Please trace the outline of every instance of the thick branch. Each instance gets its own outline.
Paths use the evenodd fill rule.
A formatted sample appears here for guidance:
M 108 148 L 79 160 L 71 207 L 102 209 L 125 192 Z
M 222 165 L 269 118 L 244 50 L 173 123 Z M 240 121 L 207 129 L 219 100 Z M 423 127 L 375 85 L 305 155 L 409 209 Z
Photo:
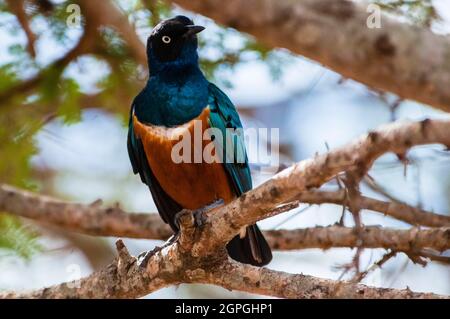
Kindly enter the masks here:
M 48 70 L 52 70 L 54 69 L 60 72 L 72 61 L 81 55 L 92 52 L 95 42 L 95 32 L 98 25 L 87 23 L 83 34 L 78 43 L 62 57 L 58 59 L 50 65 L 34 76 L 21 82 L 16 85 L 1 92 L 0 93 L 0 103 L 1 101 L 0 107 L 7 104 L 4 102 L 19 94 L 27 94 L 42 83 L 48 75 Z
M 369 16 L 367 3 L 357 3 L 345 0 L 231 0 L 224 2 L 220 0 L 171 0 L 185 8 L 210 17 L 216 21 L 252 35 L 268 46 L 285 48 L 319 62 L 346 77 L 351 78 L 375 88 L 392 92 L 403 98 L 413 99 L 448 112 L 450 111 L 450 62 L 448 58 L 450 54 L 450 38 L 436 35 L 430 31 L 396 21 L 383 15 L 381 19 L 381 28 L 369 28 L 366 23 Z
M 238 263 L 231 260 L 214 272 L 210 282 L 228 289 L 244 291 L 283 298 L 299 298 L 303 299 L 332 298 L 373 299 L 377 298 L 386 299 L 397 298 L 395 299 L 430 298 L 437 298 L 441 297 L 431 293 L 415 293 L 408 289 L 403 290 L 380 288 L 375 288 L 349 282 L 323 279 L 318 279 L 311 276 L 300 274 L 294 274 Z
M 119 207 L 104 208 L 100 207 L 100 203 L 88 205 L 71 203 L 58 200 L 45 196 L 35 194 L 5 185 L 0 185 L 0 211 L 32 219 L 47 225 L 61 227 L 68 230 L 96 236 L 108 236 L 167 240 L 172 234 L 172 229 L 156 214 L 130 213 L 123 212 Z M 363 227 L 361 239 L 351 228 L 332 226 L 292 230 L 266 230 L 264 234 L 273 249 L 282 250 L 317 248 L 327 249 L 333 247 L 355 247 L 359 245 L 366 248 L 389 248 L 399 250 L 410 250 L 428 247 L 439 250 L 450 247 L 449 239 L 445 237 L 445 228 L 440 229 L 426 230 L 413 229 L 409 230 L 396 230 L 373 227 Z M 339 192 L 327 192 L 311 191 L 302 194 L 299 199 L 305 202 L 314 204 L 333 203 L 340 203 L 342 198 Z M 438 220 L 442 217 L 442 223 L 433 226 L 450 226 L 444 219 L 449 217 L 429 213 L 425 213 L 408 206 L 402 207 L 406 211 L 416 212 L 424 221 L 428 219 L 421 215 L 431 214 L 430 218 Z M 392 204 L 364 197 L 362 203 L 374 203 L 384 207 Z M 418 219 L 412 212 L 413 221 Z M 398 214 L 395 210 L 391 214 Z
M 408 289 L 404 290 L 368 287 L 364 285 L 341 281 L 322 279 L 304 275 L 287 273 L 238 263 L 228 259 L 206 259 L 199 263 L 183 253 L 176 243 L 162 250 L 152 252 L 146 263 L 138 261 L 130 255 L 123 244 L 119 239 L 117 246 L 119 257 L 104 269 L 78 282 L 65 283 L 32 292 L 16 293 L 0 293 L 0 298 L 137 298 L 167 286 L 182 283 L 204 283 L 217 285 L 229 289 L 286 298 L 446 298 L 446 297 L 430 293 L 414 293 Z
M 268 181 L 225 206 L 214 210 L 207 224 L 204 225 L 200 238 L 194 245 L 192 253 L 199 256 L 210 253 L 223 246 L 237 234 L 241 228 L 269 216 L 274 206 L 291 200 L 303 192 L 319 187 L 339 173 L 350 169 L 355 170 L 367 170 L 380 155 L 389 152 L 404 154 L 409 148 L 416 145 L 436 143 L 450 145 L 450 120 L 443 120 L 437 121 L 425 120 L 421 122 L 405 123 L 395 123 L 372 132 L 347 145 L 320 156 L 298 163 L 276 175 Z
M 110 264 L 103 269 L 89 276 L 78 281 L 69 282 L 30 292 L 16 293 L 0 293 L 0 298 L 30 298 L 45 299 L 90 298 L 137 298 L 177 282 L 175 278 L 177 267 L 173 264 L 169 253 L 164 254 L 157 252 L 148 263 L 148 267 L 140 267 L 136 258 L 130 256 L 122 241 L 119 240 L 116 245 L 118 250 L 118 257 Z
M 36 220 L 48 225 L 58 226 L 70 230 L 98 236 L 108 236 L 155 239 L 167 239 L 172 233 L 168 225 L 162 222 L 157 214 L 140 214 L 138 213 L 130 214 L 123 212 L 119 207 L 106 208 L 102 208 L 97 204 L 85 205 L 66 202 L 20 190 L 6 185 L 0 185 L 0 211 L 11 213 L 24 217 Z
M 414 123 L 394 124 L 367 135 L 352 143 L 321 156 L 299 163 L 284 171 L 260 186 L 228 204 L 210 211 L 203 226 L 197 227 L 193 215 L 185 211 L 178 220 L 180 224 L 180 233 L 178 240 L 161 249 L 146 255 L 139 264 L 128 254 L 122 242 L 118 242 L 119 259 L 105 269 L 82 280 L 80 288 L 67 288 L 67 283 L 26 294 L 4 294 L 3 297 L 74 297 L 78 298 L 97 297 L 139 297 L 166 286 L 179 283 L 212 283 L 228 288 L 277 296 L 296 297 L 331 297 L 353 298 L 357 296 L 368 298 L 413 298 L 440 297 L 432 294 L 422 294 L 390 289 L 371 288 L 350 283 L 320 279 L 301 275 L 291 275 L 229 261 L 224 247 L 229 240 L 238 233 L 241 227 L 283 211 L 275 208 L 283 203 L 290 202 L 302 192 L 320 186 L 340 172 L 350 170 L 356 171 L 361 170 L 366 171 L 377 157 L 387 152 L 403 153 L 412 146 L 429 143 L 439 143 L 450 146 L 450 121 L 428 121 Z M 395 243 L 401 242 L 405 245 L 400 248 L 416 250 L 416 245 L 431 246 L 441 250 L 449 246 L 449 229 L 425 230 L 425 235 L 414 230 L 394 234 L 397 238 Z M 14 194 L 7 190 L 3 196 L 14 196 Z M 358 238 L 370 243 L 371 238 Z M 14 206 L 1 209 L 17 210 Z M 382 236 L 381 241 L 393 240 Z M 0 202 L 8 202 L 3 198 Z M 352 234 L 346 234 L 351 238 Z

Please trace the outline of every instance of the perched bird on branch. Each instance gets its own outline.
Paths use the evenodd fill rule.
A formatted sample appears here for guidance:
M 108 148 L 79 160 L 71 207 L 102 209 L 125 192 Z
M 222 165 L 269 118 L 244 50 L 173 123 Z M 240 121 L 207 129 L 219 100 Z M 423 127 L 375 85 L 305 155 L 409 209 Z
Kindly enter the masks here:
M 175 216 L 183 209 L 198 210 L 218 202 L 229 202 L 252 188 L 251 176 L 246 154 L 241 122 L 238 113 L 229 98 L 215 85 L 207 81 L 198 64 L 197 43 L 197 34 L 205 29 L 184 16 L 177 17 L 163 21 L 154 28 L 147 42 L 147 52 L 150 75 L 147 84 L 134 100 L 131 107 L 128 138 L 128 151 L 134 173 L 139 173 L 142 181 L 148 185 L 160 215 L 164 221 L 170 225 L 174 231 L 179 231 Z M 241 262 L 259 266 L 269 263 L 272 257 L 270 249 L 264 237 L 256 225 L 251 225 L 229 242 L 227 248 L 230 257 Z M 181 152 L 175 151 L 184 136 L 186 140 Z M 200 126 L 200 149 L 196 148 L 197 134 Z M 213 162 L 204 158 L 205 153 L 213 155 Z M 240 161 L 235 153 L 245 154 Z

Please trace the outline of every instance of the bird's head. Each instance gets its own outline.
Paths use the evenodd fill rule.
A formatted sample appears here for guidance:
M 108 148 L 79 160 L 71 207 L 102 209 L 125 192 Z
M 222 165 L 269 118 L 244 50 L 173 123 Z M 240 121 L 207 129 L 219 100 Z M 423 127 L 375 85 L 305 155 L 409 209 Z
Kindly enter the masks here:
M 173 18 L 162 21 L 155 27 L 148 39 L 147 44 L 147 52 L 150 68 L 154 71 L 160 67 L 166 65 L 197 63 L 198 59 L 197 50 L 197 33 L 203 31 L 204 27 L 195 25 L 191 19 L 181 15 Z

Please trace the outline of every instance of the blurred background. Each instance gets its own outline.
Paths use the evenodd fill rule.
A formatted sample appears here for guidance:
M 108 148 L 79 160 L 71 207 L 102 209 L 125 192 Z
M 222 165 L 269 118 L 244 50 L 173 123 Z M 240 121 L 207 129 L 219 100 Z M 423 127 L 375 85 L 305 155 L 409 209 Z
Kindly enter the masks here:
M 147 73 L 137 57 L 131 53 L 121 35 L 112 28 L 104 27 L 96 34 L 95 45 L 102 49 L 67 57 L 82 36 L 86 25 L 82 12 L 80 23 L 68 24 L 70 0 L 35 1 L 0 0 L 0 183 L 6 183 L 66 200 L 89 203 L 101 198 L 105 205 L 119 203 L 124 210 L 155 213 L 156 209 L 148 190 L 131 171 L 126 148 L 126 134 L 129 108 L 133 98 L 145 84 Z M 235 103 L 246 127 L 280 128 L 279 157 L 282 167 L 342 145 L 371 129 L 392 121 L 419 120 L 426 118 L 443 118 L 449 115 L 414 102 L 401 100 L 391 94 L 378 92 L 339 75 L 311 61 L 282 50 L 270 50 L 246 35 L 217 25 L 211 20 L 155 0 L 111 0 L 133 26 L 144 44 L 152 28 L 160 20 L 180 13 L 192 17 L 196 23 L 206 27 L 199 37 L 201 65 L 208 78 L 222 88 Z M 37 288 L 75 279 L 89 274 L 110 262 L 115 254 L 114 245 L 115 238 L 96 238 L 40 226 L 35 223 L 0 214 L 0 290 L 17 290 Z M 384 156 L 376 162 L 370 174 L 379 189 L 363 185 L 362 191 L 376 198 L 391 196 L 408 203 L 440 214 L 450 214 L 450 156 L 438 146 L 416 147 L 409 155 L 410 164 L 406 167 L 394 156 Z M 450 294 L 450 266 L 432 262 L 425 267 L 415 265 L 401 254 L 364 279 L 365 284 Z M 351 249 L 332 249 L 325 251 L 313 249 L 290 252 L 275 252 L 270 268 L 334 279 L 339 278 L 343 272 L 342 265 L 350 263 L 356 251 Z M 450 34 L 450 4 L 447 0 L 399 1 L 374 1 L 395 18 L 443 34 Z M 339 221 L 343 208 L 335 205 L 301 206 L 298 210 L 261 222 L 261 228 L 301 228 L 318 225 L 329 225 Z M 155 292 L 146 298 L 245 297 L 249 295 L 204 285 L 180 285 Z M 406 224 L 372 212 L 364 212 L 362 216 L 364 224 L 408 228 Z M 150 249 L 162 242 L 147 240 L 124 240 L 133 254 Z M 385 251 L 365 249 L 361 257 L 361 264 L 364 269 L 380 258 Z M 269 172 L 256 163 L 252 168 L 256 185 L 271 177 Z M 347 226 L 354 225 L 351 216 L 347 214 L 345 220 Z M 17 7 L 18 3 L 24 4 L 22 15 Z M 24 14 L 29 28 L 23 24 Z

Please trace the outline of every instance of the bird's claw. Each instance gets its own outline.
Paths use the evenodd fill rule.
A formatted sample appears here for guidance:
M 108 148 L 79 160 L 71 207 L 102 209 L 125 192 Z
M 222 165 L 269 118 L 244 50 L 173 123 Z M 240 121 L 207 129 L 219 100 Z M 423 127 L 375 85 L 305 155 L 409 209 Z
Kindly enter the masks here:
M 224 203 L 223 199 L 219 199 L 208 205 L 204 207 L 193 212 L 194 216 L 194 222 L 196 227 L 200 227 L 204 225 L 206 223 L 207 217 L 207 212 L 216 208 L 220 206 L 224 205 Z
M 149 260 L 153 256 L 157 253 L 164 249 L 166 247 L 172 244 L 177 241 L 179 235 L 178 233 L 173 235 L 172 235 L 163 246 L 155 246 L 155 248 L 150 251 L 143 252 L 137 256 L 138 264 L 141 268 L 146 268 Z
M 138 255 L 137 260 L 138 260 L 138 264 L 140 268 L 146 268 L 149 260 L 153 256 L 163 248 L 163 247 L 156 246 L 153 250 L 144 252 Z
M 221 199 L 219 199 L 208 205 L 202 208 L 192 211 L 185 209 L 182 210 L 176 214 L 174 219 L 176 225 L 178 229 L 180 229 L 181 221 L 182 218 L 187 214 L 193 214 L 194 220 L 194 226 L 196 227 L 200 227 L 205 224 L 205 223 L 207 219 L 207 212 L 220 206 L 224 205 L 224 201 Z
M 174 220 L 176 226 L 179 230 L 181 228 L 182 220 L 183 217 L 187 215 L 185 214 L 191 214 L 192 212 L 192 211 L 185 209 L 184 209 L 180 211 L 175 215 Z
M 194 216 L 194 223 L 196 227 L 200 227 L 204 225 L 206 223 L 207 217 L 204 209 L 200 209 L 193 212 Z

